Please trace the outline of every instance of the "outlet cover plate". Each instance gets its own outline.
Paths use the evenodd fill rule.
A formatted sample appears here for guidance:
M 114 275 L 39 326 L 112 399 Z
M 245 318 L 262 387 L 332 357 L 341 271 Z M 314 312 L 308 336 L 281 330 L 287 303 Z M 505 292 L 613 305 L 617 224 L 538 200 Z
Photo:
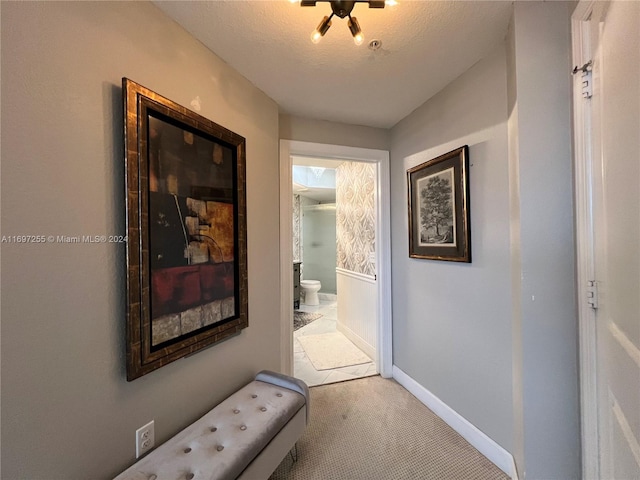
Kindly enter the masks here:
M 154 447 L 155 437 L 154 424 L 154 420 L 150 421 L 150 422 L 136 430 L 136 458 L 138 458 L 146 453 Z

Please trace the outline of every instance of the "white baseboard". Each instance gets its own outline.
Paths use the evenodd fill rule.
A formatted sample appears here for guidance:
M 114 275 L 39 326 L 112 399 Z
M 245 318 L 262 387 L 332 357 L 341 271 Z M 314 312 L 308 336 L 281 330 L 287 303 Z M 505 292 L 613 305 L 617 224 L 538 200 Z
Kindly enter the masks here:
M 372 361 L 376 362 L 376 354 L 375 347 L 369 344 L 352 330 L 344 324 L 338 320 L 336 326 L 337 330 L 342 333 L 354 344 L 363 352 L 372 359 Z
M 332 302 L 336 302 L 337 300 L 337 295 L 335 294 L 319 292 L 318 294 L 319 300 L 329 301 Z
M 411 393 L 464 438 L 476 449 L 514 480 L 519 480 L 513 456 L 503 448 L 454 410 L 400 369 L 393 365 L 393 378 Z

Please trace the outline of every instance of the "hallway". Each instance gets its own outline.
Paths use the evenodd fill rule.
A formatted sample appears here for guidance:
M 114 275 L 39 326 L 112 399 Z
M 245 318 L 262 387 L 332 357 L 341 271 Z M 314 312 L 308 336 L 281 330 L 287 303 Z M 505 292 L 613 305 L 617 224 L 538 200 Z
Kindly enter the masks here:
M 508 476 L 428 408 L 394 380 L 375 376 L 331 385 L 324 385 L 311 389 L 311 423 L 297 444 L 297 461 L 292 463 L 292 455 L 287 455 L 269 480 L 314 480 L 337 479 L 353 480 L 386 479 L 408 480 L 412 479 L 435 480 L 473 479 L 478 480 L 509 480 Z

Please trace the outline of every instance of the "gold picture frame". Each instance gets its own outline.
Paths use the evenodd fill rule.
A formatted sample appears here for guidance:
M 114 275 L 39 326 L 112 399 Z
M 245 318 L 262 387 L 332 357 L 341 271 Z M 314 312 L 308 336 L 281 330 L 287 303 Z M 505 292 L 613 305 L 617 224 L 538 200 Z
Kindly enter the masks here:
M 238 333 L 248 325 L 246 215 L 245 138 L 128 79 L 123 77 L 125 144 L 127 242 L 127 331 L 126 350 L 127 380 L 132 380 Z

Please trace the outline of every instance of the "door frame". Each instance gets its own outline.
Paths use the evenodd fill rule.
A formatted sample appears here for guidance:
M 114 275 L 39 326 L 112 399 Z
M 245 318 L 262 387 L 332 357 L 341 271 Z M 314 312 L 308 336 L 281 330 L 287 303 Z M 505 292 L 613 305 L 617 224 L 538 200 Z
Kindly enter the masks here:
M 594 191 L 592 137 L 592 99 L 587 100 L 582 97 L 582 79 L 579 73 L 573 77 L 574 143 L 574 165 L 576 228 L 577 268 L 577 292 L 579 339 L 579 364 L 581 411 L 582 479 L 600 479 L 600 455 L 598 413 L 596 319 L 595 311 L 587 302 L 587 286 L 589 281 L 595 281 L 595 241 L 593 199 Z M 574 11 L 571 18 L 572 38 L 572 55 L 573 65 L 580 67 L 590 60 L 597 61 L 591 49 L 589 25 L 594 8 L 595 0 L 581 0 Z
M 293 210 L 292 165 L 291 156 L 295 155 L 375 163 L 377 172 L 376 193 L 376 243 L 377 305 L 377 324 L 376 364 L 381 376 L 385 378 L 392 378 L 392 324 L 391 289 L 390 197 L 389 151 L 289 140 L 280 140 L 280 254 L 281 318 L 281 371 L 289 375 L 293 374 L 293 280 L 292 275 L 293 253 Z

